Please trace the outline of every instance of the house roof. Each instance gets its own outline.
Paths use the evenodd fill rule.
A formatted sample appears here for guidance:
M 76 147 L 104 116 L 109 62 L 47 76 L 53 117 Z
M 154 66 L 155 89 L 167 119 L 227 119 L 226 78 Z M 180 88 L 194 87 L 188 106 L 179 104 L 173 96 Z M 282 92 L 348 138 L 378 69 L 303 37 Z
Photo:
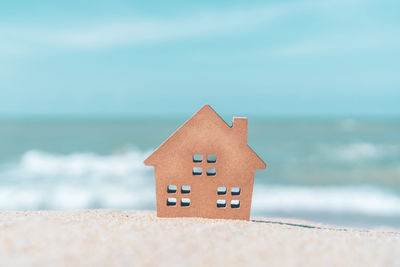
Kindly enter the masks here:
M 231 128 L 209 105 L 205 105 L 197 112 L 180 127 L 166 140 L 144 161 L 145 165 L 151 166 L 155 166 L 159 161 L 166 160 L 161 156 L 170 150 L 172 145 L 176 144 L 176 142 L 180 140 L 185 133 L 185 129 L 196 127 L 201 127 L 199 122 L 206 120 L 213 122 L 213 127 L 219 127 L 228 133 L 235 130 L 234 125 Z M 246 136 L 242 137 L 246 143 L 248 157 L 255 169 L 263 169 L 267 166 L 263 161 L 248 145 Z M 245 131 L 247 132 L 247 123 Z

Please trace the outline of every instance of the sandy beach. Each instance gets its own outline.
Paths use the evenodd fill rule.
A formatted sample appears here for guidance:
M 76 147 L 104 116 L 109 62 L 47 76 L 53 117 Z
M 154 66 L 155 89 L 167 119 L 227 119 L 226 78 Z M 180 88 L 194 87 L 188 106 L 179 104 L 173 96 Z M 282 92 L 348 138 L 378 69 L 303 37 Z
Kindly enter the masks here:
M 287 219 L 254 218 L 250 221 L 212 220 L 195 218 L 175 219 L 157 218 L 154 211 L 130 211 L 87 210 L 79 211 L 0 212 L 0 265 L 5 266 L 218 266 L 375 266 L 400 266 L 400 231 L 395 229 L 349 229 Z

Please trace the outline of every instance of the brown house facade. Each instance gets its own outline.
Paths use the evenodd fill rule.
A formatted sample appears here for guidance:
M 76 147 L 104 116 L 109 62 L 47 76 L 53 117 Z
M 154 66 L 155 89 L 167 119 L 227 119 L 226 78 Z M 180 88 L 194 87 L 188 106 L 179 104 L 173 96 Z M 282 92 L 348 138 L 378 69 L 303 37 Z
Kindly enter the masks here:
M 157 210 L 157 217 L 197 217 L 235 219 L 249 220 L 255 171 L 257 169 L 263 169 L 267 166 L 247 144 L 247 118 L 234 118 L 232 127 L 228 126 L 225 122 L 209 105 L 205 105 L 173 134 L 145 160 L 145 165 L 155 167 Z

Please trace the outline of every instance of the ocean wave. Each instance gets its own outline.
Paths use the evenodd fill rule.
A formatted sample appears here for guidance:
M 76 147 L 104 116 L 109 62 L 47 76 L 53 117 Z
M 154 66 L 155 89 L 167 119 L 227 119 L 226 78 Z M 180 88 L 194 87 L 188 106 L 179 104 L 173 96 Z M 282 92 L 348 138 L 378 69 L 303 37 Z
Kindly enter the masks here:
M 353 213 L 375 216 L 387 216 L 400 215 L 400 196 L 390 191 L 370 186 L 312 186 L 308 187 L 302 186 L 283 186 L 275 185 L 263 186 L 255 186 L 253 196 L 253 210 L 257 213 L 279 212 L 283 213 L 298 212 L 320 212 L 336 214 Z
M 36 151 L 27 151 L 17 163 L 0 166 L 0 210 L 74 209 L 102 208 L 123 209 L 155 209 L 155 189 L 153 168 L 144 166 L 143 162 L 149 153 L 133 149 L 124 153 L 103 156 L 90 153 L 78 153 L 67 155 L 60 155 Z M 255 182 L 252 213 L 265 215 L 272 212 L 303 212 L 358 213 L 375 216 L 388 216 L 400 214 L 400 197 L 393 192 L 381 188 L 369 186 L 305 186 L 260 184 Z
M 132 150 L 127 153 L 118 154 L 107 156 L 102 156 L 91 153 L 78 153 L 67 155 L 59 155 L 47 153 L 39 151 L 28 151 L 22 156 L 21 160 L 17 165 L 6 170 L 8 175 L 15 176 L 15 178 L 21 177 L 32 178 L 40 176 L 67 177 L 109 176 L 124 177 L 132 175 L 139 176 L 146 172 L 146 168 L 143 164 L 143 159 L 150 153 L 144 153 L 136 150 Z
M 29 151 L 24 154 L 19 162 L 15 164 L 8 164 L 0 167 L 0 210 L 45 209 L 74 209 L 97 208 L 124 208 L 141 209 L 154 207 L 155 198 L 153 173 L 152 169 L 144 166 L 143 161 L 149 153 L 136 150 L 131 150 L 125 153 L 103 156 L 90 153 L 78 153 L 67 155 L 52 154 L 40 151 Z
M 392 145 L 388 145 L 376 144 L 365 142 L 357 142 L 348 144 L 340 145 L 321 145 L 320 148 L 321 154 L 330 160 L 338 161 L 357 162 L 381 159 L 387 157 L 396 157 L 400 156 L 400 146 Z

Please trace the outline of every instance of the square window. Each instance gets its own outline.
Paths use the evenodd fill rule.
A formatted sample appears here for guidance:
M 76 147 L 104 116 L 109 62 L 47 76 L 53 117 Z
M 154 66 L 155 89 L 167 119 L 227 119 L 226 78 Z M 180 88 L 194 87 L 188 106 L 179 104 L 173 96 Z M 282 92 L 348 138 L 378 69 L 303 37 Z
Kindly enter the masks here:
M 202 162 L 203 160 L 203 155 L 199 154 L 194 154 L 193 157 L 193 162 Z
M 176 193 L 177 191 L 177 186 L 175 185 L 168 185 L 167 189 L 167 193 Z
M 181 185 L 181 193 L 184 194 L 189 194 L 191 191 L 191 186 L 187 185 L 183 185 L 182 187 Z
M 216 163 L 216 158 L 217 160 L 216 155 L 207 155 L 207 162 L 210 163 Z
M 182 198 L 181 201 L 181 206 L 190 206 L 190 199 L 188 198 Z
M 218 199 L 217 202 L 217 208 L 225 208 L 226 206 L 226 200 L 220 199 Z
M 225 187 L 218 187 L 217 190 L 217 194 L 220 195 L 225 195 L 227 191 L 227 188 Z
M 176 198 L 167 198 L 167 206 L 176 206 Z
M 216 174 L 216 168 L 207 168 L 207 176 L 215 176 Z
M 231 200 L 231 208 L 239 208 L 240 206 L 240 201 L 238 200 Z
M 240 187 L 232 187 L 231 190 L 231 194 L 234 195 L 240 195 L 241 191 Z
M 193 175 L 202 175 L 202 168 L 198 167 L 193 167 Z

